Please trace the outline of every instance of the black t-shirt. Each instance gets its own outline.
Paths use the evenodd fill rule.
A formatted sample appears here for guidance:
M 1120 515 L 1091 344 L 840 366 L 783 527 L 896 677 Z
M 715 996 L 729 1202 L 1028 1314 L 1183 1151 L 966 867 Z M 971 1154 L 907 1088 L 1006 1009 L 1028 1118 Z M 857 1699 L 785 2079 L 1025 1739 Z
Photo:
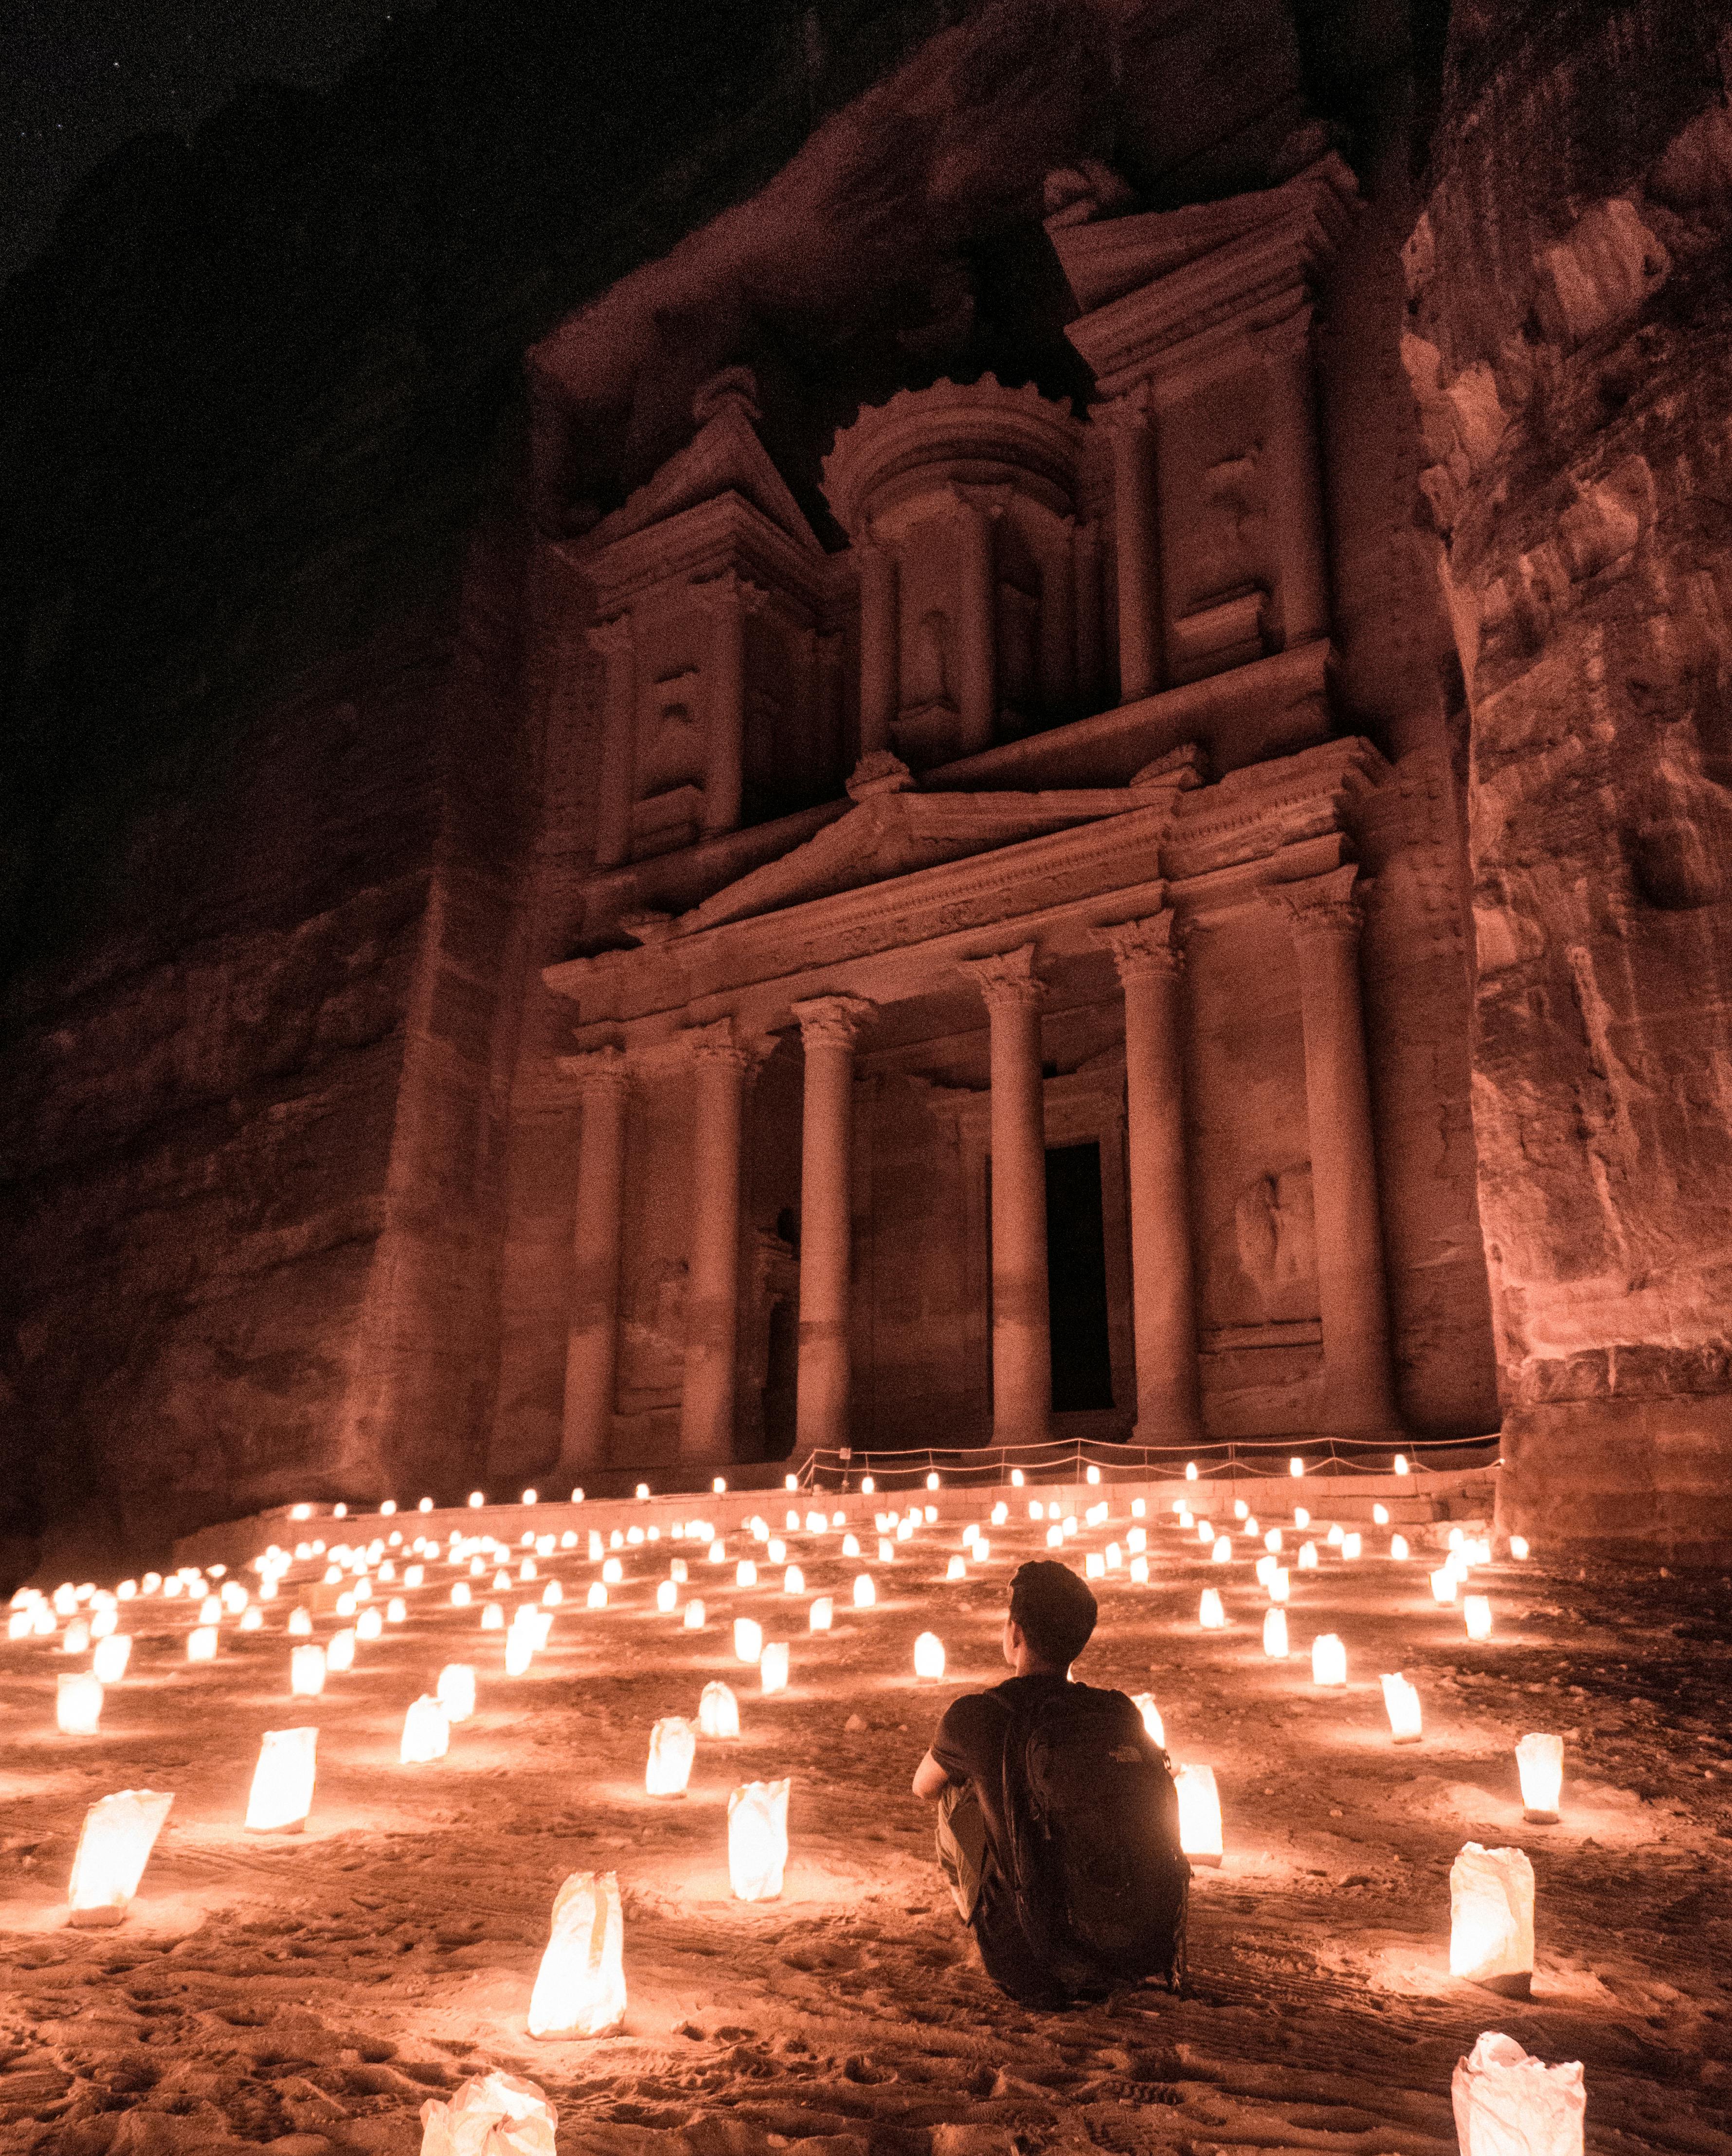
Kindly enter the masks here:
M 1004 1747 L 1013 1713 L 1031 1707 L 1044 1695 L 1070 1682 L 1065 1675 L 1042 1672 L 1010 1679 L 985 1692 L 963 1696 L 954 1702 L 942 1717 L 930 1749 L 951 1780 L 971 1786 L 984 1817 L 987 1840 L 980 1892 L 971 1920 L 986 1972 L 1002 1988 L 1020 1999 L 1040 2002 L 1055 1995 L 1052 1979 L 1034 1957 L 1017 1915 L 1009 1882 L 1003 1783 Z

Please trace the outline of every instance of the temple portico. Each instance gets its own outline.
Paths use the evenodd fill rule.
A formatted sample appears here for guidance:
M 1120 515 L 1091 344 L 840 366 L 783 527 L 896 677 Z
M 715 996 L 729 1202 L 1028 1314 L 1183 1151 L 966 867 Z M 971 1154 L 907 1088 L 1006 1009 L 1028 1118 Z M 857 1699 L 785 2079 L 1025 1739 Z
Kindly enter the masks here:
M 904 1363 L 971 1364 L 969 1383 L 940 1387 L 924 1441 L 1020 1443 L 1045 1436 L 1067 1413 L 1145 1444 L 1192 1445 L 1207 1432 L 1197 1260 L 1198 1135 L 1186 1104 L 1210 1057 L 1194 1040 L 1196 976 L 1217 996 L 1235 950 L 1258 948 L 1296 990 L 1294 1024 L 1270 1072 L 1304 1124 L 1316 1189 L 1315 1322 L 1263 1326 L 1268 1348 L 1315 1351 L 1310 1412 L 1319 1426 L 1362 1435 L 1397 1430 L 1355 940 L 1354 808 L 1381 778 L 1376 752 L 1350 739 L 1204 784 L 1194 756 L 1171 757 L 1133 786 L 1023 795 L 922 795 L 896 773 L 869 772 L 847 816 L 677 920 L 645 924 L 646 942 L 550 969 L 549 986 L 576 1006 L 577 1053 L 565 1064 L 582 1099 L 576 1229 L 582 1285 L 568 1358 L 565 1465 L 577 1472 L 608 1465 L 627 1427 L 633 1459 L 669 1455 L 704 1467 L 776 1440 L 750 1427 L 740 1342 L 761 1338 L 741 1163 L 751 1132 L 797 1230 L 776 1236 L 797 1279 L 794 1423 L 783 1450 L 885 1440 L 887 1400 L 900 1393 L 900 1428 L 921 1427 L 919 1398 L 895 1374 Z M 1054 1138 L 1100 1150 L 1099 1239 L 1126 1246 L 1102 1260 L 1106 1403 L 1085 1409 L 1053 1400 L 1055 1298 L 1070 1284 L 1049 1279 L 1048 1169 Z M 652 1401 L 608 1404 L 607 1373 L 621 1368 L 622 1272 L 644 1279 L 647 1252 L 618 1228 L 632 1117 L 640 1113 L 669 1137 L 680 1171 L 636 1232 L 674 1252 L 681 1335 L 678 1366 Z M 930 1148 L 931 1212 L 971 1312 L 910 1312 L 887 1276 L 872 1179 L 874 1100 L 890 1090 L 916 1101 Z

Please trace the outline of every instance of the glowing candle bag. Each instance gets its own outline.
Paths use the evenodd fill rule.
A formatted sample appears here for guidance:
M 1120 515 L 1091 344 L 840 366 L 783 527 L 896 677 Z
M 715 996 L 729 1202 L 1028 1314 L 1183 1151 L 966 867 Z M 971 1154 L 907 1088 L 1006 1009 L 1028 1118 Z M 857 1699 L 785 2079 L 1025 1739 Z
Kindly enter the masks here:
M 550 1939 L 537 1974 L 527 2017 L 528 2032 L 536 2037 L 595 2037 L 615 2031 L 623 2023 L 627 2002 L 623 1966 L 623 1920 L 617 1874 L 585 1871 L 571 1874 L 561 1887 L 553 1907 Z
M 1152 1694 L 1145 1692 L 1134 1697 L 1133 1702 L 1141 1716 L 1145 1730 L 1154 1743 L 1165 1746 L 1164 1724 L 1156 1702 Z
M 1345 1686 L 1347 1675 L 1345 1646 L 1337 1635 L 1325 1634 L 1314 1638 L 1312 1654 L 1314 1685 L 1335 1688 Z
M 689 1723 L 682 1717 L 669 1717 L 658 1720 L 652 1727 L 645 1780 L 646 1794 L 653 1796 L 674 1796 L 685 1794 L 695 1753 L 696 1738 Z
M 1489 1849 L 1469 1841 L 1457 1856 L 1451 1870 L 1452 1924 L 1450 1953 L 1451 1974 L 1519 1998 L 1530 1996 L 1534 1954 L 1533 1919 L 1535 1893 L 1533 1869 L 1524 1852 L 1515 1849 Z
M 1474 1594 L 1464 1597 L 1462 1605 L 1467 1635 L 1472 1640 L 1483 1640 L 1489 1637 L 1492 1630 L 1492 1614 L 1489 1597 Z
M 58 1727 L 64 1733 L 84 1735 L 96 1733 L 104 1702 L 103 1684 L 94 1676 L 86 1672 L 59 1676 L 56 1686 L 56 1717 Z
M 116 1632 L 109 1635 L 98 1642 L 92 1656 L 91 1674 L 103 1684 L 119 1682 L 124 1676 L 128 1666 L 132 1642 L 131 1635 Z
M 735 1738 L 740 1734 L 737 1698 L 730 1686 L 721 1681 L 711 1681 L 705 1685 L 700 1697 L 699 1725 L 701 1734 L 710 1738 Z
M 748 1902 L 775 1898 L 781 1892 L 787 1853 L 787 1815 L 790 1783 L 786 1778 L 771 1783 L 755 1782 L 735 1788 L 729 1800 L 729 1869 L 734 1897 Z
M 69 1923 L 79 1927 L 114 1926 L 122 1922 L 173 1799 L 172 1794 L 131 1789 L 105 1797 L 90 1807 L 82 1826 L 69 1887 Z
M 857 1576 L 853 1584 L 853 1603 L 856 1607 L 874 1607 L 876 1601 L 875 1584 L 871 1574 L 863 1573 Z
M 1285 1611 L 1279 1607 L 1270 1609 L 1265 1614 L 1263 1630 L 1263 1648 L 1265 1657 L 1285 1660 L 1289 1654 L 1289 1636 Z
M 942 1641 L 934 1633 L 924 1632 L 915 1640 L 914 1649 L 914 1669 L 916 1678 L 935 1681 L 942 1678 L 945 1666 L 945 1650 Z
M 834 1604 L 832 1597 L 823 1596 L 816 1599 L 811 1605 L 809 1612 L 809 1629 L 812 1631 L 827 1631 L 833 1629 Z
M 1452 2081 L 1452 2099 L 1460 2156 L 1583 2156 L 1586 2101 L 1583 2070 L 1580 2061 L 1549 2066 L 1526 2053 L 1516 2041 L 1498 2031 L 1481 2034 L 1470 2053 L 1458 2062 Z
M 1218 1867 L 1222 1861 L 1222 1841 L 1219 1798 L 1212 1768 L 1205 1765 L 1181 1764 L 1173 1774 L 1178 1799 L 1181 1851 L 1192 1863 Z
M 309 1814 L 315 1789 L 317 1729 L 312 1726 L 264 1732 L 244 1823 L 248 1832 L 301 1832 Z
M 473 1666 L 455 1664 L 444 1666 L 439 1672 L 435 1693 L 449 1723 L 464 1722 L 474 1714 L 476 1701 L 476 1678 Z
M 770 1694 L 785 1691 L 788 1681 L 790 1659 L 788 1644 L 784 1642 L 767 1642 L 763 1647 L 759 1662 L 761 1688 L 764 1693 Z
M 420 2156 L 555 2156 L 556 2114 L 553 2106 L 533 2082 L 498 2071 L 464 2082 L 449 2101 L 428 2100 L 421 2108 L 423 2132 Z
M 445 1712 L 436 1698 L 424 1694 L 412 1704 L 406 1715 L 400 1748 L 400 1763 L 428 1763 L 447 1755 L 449 1742 L 449 1723 Z
M 1199 1610 L 1199 1623 L 1202 1629 L 1211 1630 L 1224 1629 L 1226 1621 L 1224 1609 L 1218 1591 L 1209 1588 L 1202 1592 Z
M 1555 1823 L 1559 1818 L 1564 1748 L 1563 1738 L 1554 1734 L 1529 1733 L 1523 1736 L 1515 1748 L 1525 1819 L 1536 1823 Z
M 755 1665 L 759 1661 L 763 1648 L 761 1626 L 754 1620 L 742 1617 L 735 1619 L 734 1627 L 734 1650 L 736 1658 L 744 1664 Z
M 297 1696 L 315 1697 L 322 1693 L 325 1680 L 326 1663 L 325 1650 L 315 1645 L 296 1647 L 291 1650 L 291 1693 Z
M 1381 1682 L 1393 1742 L 1400 1743 L 1419 1741 L 1422 1732 L 1422 1710 L 1417 1690 L 1400 1673 L 1382 1675 Z

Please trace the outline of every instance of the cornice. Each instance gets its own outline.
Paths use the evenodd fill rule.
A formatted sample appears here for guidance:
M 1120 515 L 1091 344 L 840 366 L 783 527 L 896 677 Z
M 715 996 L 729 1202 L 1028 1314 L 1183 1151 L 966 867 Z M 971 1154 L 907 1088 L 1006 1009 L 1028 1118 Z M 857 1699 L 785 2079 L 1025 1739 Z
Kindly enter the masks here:
M 614 613 L 662 584 L 715 578 L 730 569 L 798 599 L 815 617 L 821 612 L 827 582 L 826 557 L 801 547 L 747 499 L 730 491 L 679 512 L 668 520 L 621 538 L 576 562 L 595 591 L 597 613 Z

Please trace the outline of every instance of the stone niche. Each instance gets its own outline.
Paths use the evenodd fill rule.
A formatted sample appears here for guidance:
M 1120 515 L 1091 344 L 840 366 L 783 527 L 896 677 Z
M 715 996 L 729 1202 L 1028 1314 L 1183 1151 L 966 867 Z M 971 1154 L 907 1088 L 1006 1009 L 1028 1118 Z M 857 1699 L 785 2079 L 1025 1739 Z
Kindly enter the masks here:
M 1099 599 L 1092 539 L 1079 544 L 1076 514 L 1078 469 L 1085 439 L 1083 426 L 1031 386 L 1011 390 L 992 377 L 900 393 L 841 431 L 823 467 L 826 497 L 852 542 L 860 590 L 860 743 L 863 754 L 889 748 L 916 771 L 949 762 L 1074 715 L 1080 699 L 1093 706 Z

